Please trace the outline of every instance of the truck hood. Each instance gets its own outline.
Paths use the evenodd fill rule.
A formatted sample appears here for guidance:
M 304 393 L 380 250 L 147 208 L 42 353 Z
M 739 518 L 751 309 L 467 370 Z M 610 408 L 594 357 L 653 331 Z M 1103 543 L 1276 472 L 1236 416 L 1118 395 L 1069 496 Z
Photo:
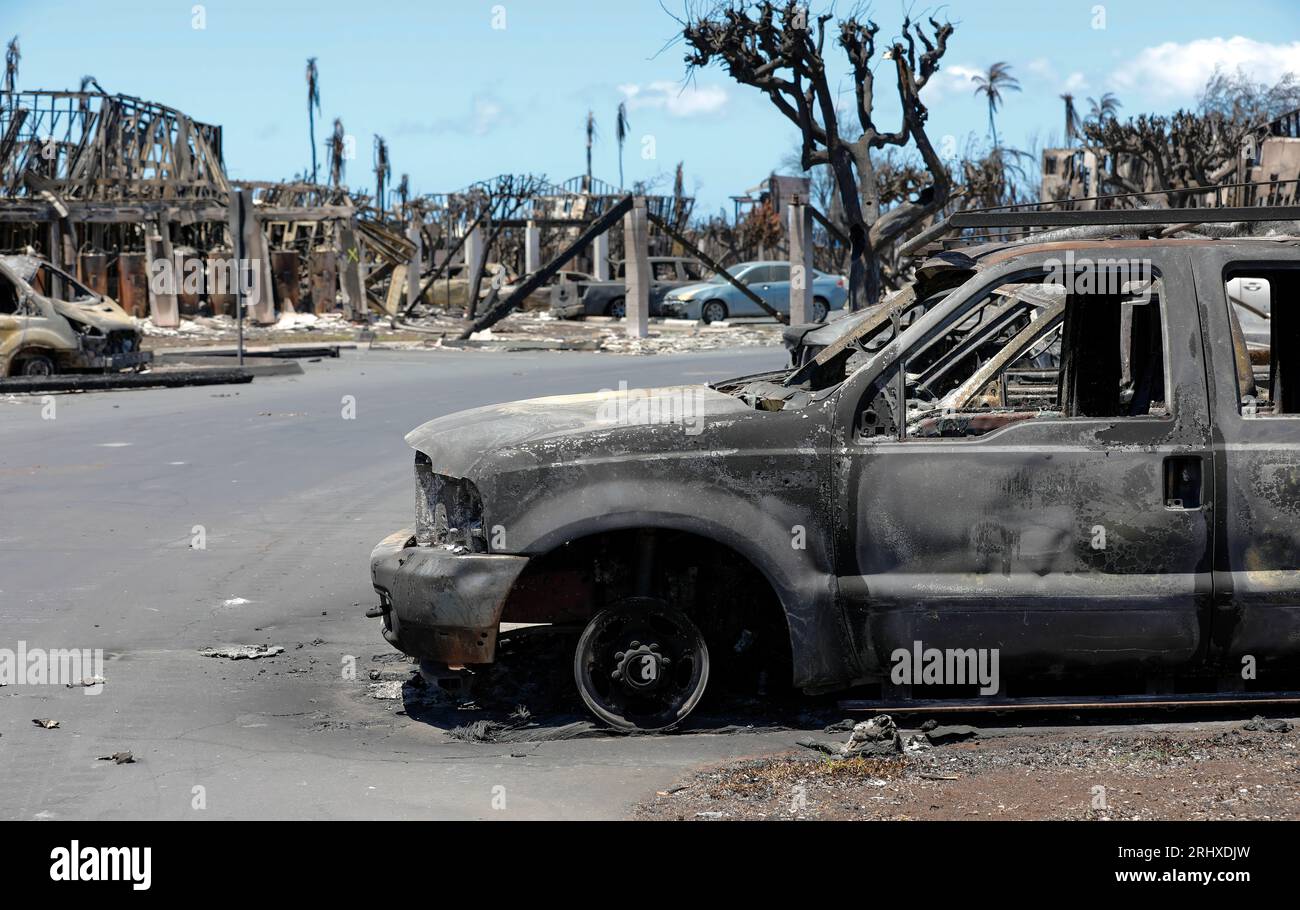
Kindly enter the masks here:
M 136 327 L 131 318 L 110 298 L 104 297 L 96 302 L 84 304 L 55 300 L 50 301 L 57 313 L 75 322 L 80 322 L 99 329 L 105 333 L 112 331 L 128 330 L 135 331 Z
M 626 418 L 640 407 L 651 413 L 680 413 L 684 402 L 694 419 L 709 419 L 748 413 L 752 409 L 735 397 L 698 384 L 652 389 L 604 390 L 596 393 L 543 397 L 465 410 L 430 421 L 407 433 L 406 444 L 430 457 L 434 473 L 469 479 L 487 469 L 485 463 L 509 450 L 516 452 L 534 447 L 536 458 L 550 457 L 542 451 L 558 441 L 581 445 L 584 437 L 590 437 L 593 454 L 601 445 L 596 437 L 618 432 L 630 434 L 645 432 L 648 446 L 654 446 L 652 430 L 664 428 L 660 425 L 638 424 Z M 673 446 L 680 447 L 683 437 L 679 432 L 671 435 Z

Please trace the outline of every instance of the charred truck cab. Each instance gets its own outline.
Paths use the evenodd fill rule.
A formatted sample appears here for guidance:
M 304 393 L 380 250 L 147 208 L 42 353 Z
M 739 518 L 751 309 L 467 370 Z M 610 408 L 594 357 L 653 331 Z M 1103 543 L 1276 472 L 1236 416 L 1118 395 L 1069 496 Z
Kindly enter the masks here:
M 544 398 L 471 410 L 431 421 L 406 437 L 416 452 L 416 527 L 382 541 L 371 560 L 386 640 L 434 668 L 456 669 L 491 663 L 501 622 L 569 623 L 585 629 L 574 654 L 577 687 L 594 713 L 620 728 L 665 728 L 681 722 L 710 684 L 788 685 L 809 691 L 878 684 L 883 699 L 986 698 L 974 686 L 898 677 L 895 658 L 919 647 L 996 653 L 998 699 L 1038 694 L 1183 693 L 1285 687 L 1300 668 L 1300 365 L 1300 240 L 1285 238 L 1030 241 L 946 252 L 919 267 L 916 281 L 869 311 L 787 336 L 793 368 L 700 387 Z M 1248 346 L 1228 284 L 1236 277 L 1268 286 L 1267 332 Z M 681 414 L 688 399 L 701 417 L 692 433 L 677 419 L 610 418 L 615 396 L 639 396 L 638 415 Z
M 139 350 L 143 334 L 115 301 L 91 290 L 51 264 L 35 256 L 0 256 L 0 376 L 47 376 L 55 373 L 100 372 L 142 368 L 152 361 L 152 353 Z

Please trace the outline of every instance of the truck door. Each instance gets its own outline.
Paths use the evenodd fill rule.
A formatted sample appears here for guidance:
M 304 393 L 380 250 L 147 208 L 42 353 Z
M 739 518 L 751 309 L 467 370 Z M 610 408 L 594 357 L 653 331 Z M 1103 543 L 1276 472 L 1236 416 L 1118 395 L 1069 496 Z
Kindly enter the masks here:
M 1294 248 L 1256 242 L 1248 252 L 1239 247 L 1204 251 L 1197 262 L 1196 281 L 1211 368 L 1211 389 L 1221 460 L 1215 479 L 1218 504 L 1214 572 L 1215 603 L 1211 638 L 1227 679 L 1249 688 L 1277 688 L 1268 681 L 1280 673 L 1300 670 L 1300 268 Z
M 996 650 L 1007 679 L 1022 671 L 1059 674 L 1103 668 L 1165 675 L 1194 662 L 1202 648 L 1211 595 L 1209 477 L 1213 464 L 1200 329 L 1189 266 L 1181 253 L 1116 268 L 1037 257 L 975 279 L 921 319 L 865 370 L 836 408 L 847 442 L 836 468 L 845 512 L 840 587 L 863 638 L 866 662 L 887 670 L 895 651 L 912 647 Z M 971 318 L 996 294 L 1009 299 L 1030 294 L 1046 304 L 1031 323 L 1008 326 L 1007 358 L 967 353 L 960 339 L 982 323 Z M 957 370 L 930 370 L 947 348 L 965 359 Z M 918 374 L 942 373 L 938 388 L 915 386 Z

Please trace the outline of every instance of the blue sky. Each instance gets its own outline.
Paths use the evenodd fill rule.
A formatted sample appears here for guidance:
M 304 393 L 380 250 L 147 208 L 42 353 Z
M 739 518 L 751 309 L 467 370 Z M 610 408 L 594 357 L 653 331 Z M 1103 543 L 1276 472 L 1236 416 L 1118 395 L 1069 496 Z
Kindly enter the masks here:
M 687 185 L 711 211 L 768 174 L 796 144 L 797 133 L 757 91 L 731 83 L 719 67 L 701 71 L 686 83 L 681 43 L 671 45 L 685 0 L 623 0 L 602 4 L 564 0 L 370 0 L 364 4 L 295 0 L 208 0 L 198 29 L 192 0 L 0 0 L 0 39 L 21 35 L 20 88 L 75 88 L 83 74 L 93 74 L 105 89 L 156 100 L 223 127 L 228 170 L 236 179 L 289 179 L 310 165 L 303 69 L 308 55 L 319 58 L 322 109 L 318 144 L 338 116 L 356 141 L 357 158 L 348 164 L 348 183 L 372 187 L 372 136 L 381 133 L 389 143 L 395 178 L 407 171 L 415 192 L 448 191 L 505 171 L 542 173 L 559 182 L 585 170 L 583 123 L 588 108 L 597 114 L 596 176 L 618 181 L 614 118 L 619 100 L 630 101 L 631 138 L 624 155 L 627 181 L 660 178 L 667 187 L 677 161 L 684 161 Z M 1244 64 L 1262 79 L 1300 68 L 1300 4 L 1293 0 L 1111 0 L 962 0 L 935 6 L 880 0 L 869 7 L 884 39 L 897 34 L 905 11 L 950 19 L 956 26 L 942 69 L 925 91 L 935 143 L 950 136 L 955 147 L 987 140 L 987 110 L 973 95 L 969 75 L 1000 59 L 1010 63 L 1024 90 L 1009 95 L 997 122 L 1003 143 L 1027 149 L 1061 136 L 1061 92 L 1071 90 L 1086 110 L 1086 98 L 1114 90 L 1124 104 L 1122 115 L 1189 105 L 1215 64 Z M 897 121 L 892 81 L 886 69 L 877 81 L 879 122 L 891 128 Z M 852 85 L 843 78 L 837 84 L 850 100 Z

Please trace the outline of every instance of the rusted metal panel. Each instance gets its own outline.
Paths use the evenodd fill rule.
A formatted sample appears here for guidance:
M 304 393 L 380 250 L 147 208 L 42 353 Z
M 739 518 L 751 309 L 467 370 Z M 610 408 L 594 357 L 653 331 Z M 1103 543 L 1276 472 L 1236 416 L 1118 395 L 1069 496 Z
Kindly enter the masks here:
M 148 315 L 148 279 L 145 254 L 122 252 L 117 259 L 117 273 L 119 297 L 119 303 L 126 312 L 135 317 L 142 318 Z
M 333 312 L 337 305 L 338 276 L 337 271 L 337 256 L 332 250 L 318 250 L 311 253 L 308 260 L 310 293 L 313 312 L 320 314 Z
M 270 253 L 271 268 L 274 286 L 275 300 L 281 313 L 297 313 L 300 308 L 299 256 L 296 250 L 277 250 Z
M 236 275 L 232 267 L 229 254 L 209 253 L 206 264 L 206 285 L 208 301 L 214 315 L 224 315 L 234 317 L 237 303 L 237 293 L 232 280 Z
M 87 286 L 98 293 L 104 295 L 109 296 L 108 255 L 100 252 L 84 252 L 79 256 L 78 278 Z

